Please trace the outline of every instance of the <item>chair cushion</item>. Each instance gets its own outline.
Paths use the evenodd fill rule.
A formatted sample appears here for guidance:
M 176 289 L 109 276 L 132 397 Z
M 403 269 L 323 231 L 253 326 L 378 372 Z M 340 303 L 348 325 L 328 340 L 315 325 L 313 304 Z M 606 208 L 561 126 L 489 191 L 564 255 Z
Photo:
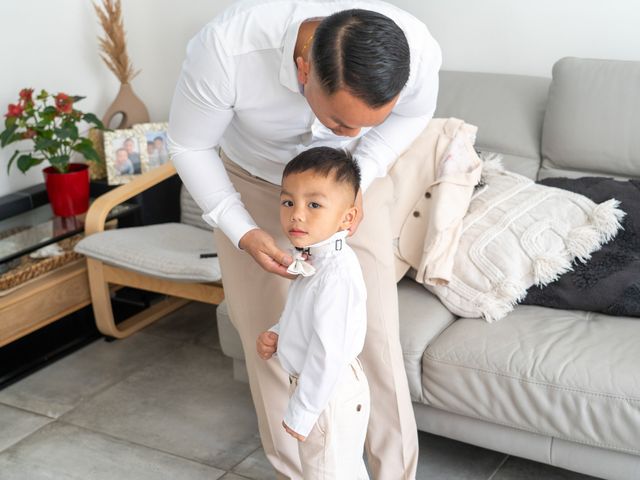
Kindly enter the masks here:
M 502 321 L 490 324 L 479 319 L 459 319 L 446 329 L 426 350 L 423 362 L 423 394 L 428 404 L 444 410 L 562 439 L 636 454 L 640 454 L 640 352 L 637 345 L 640 337 L 640 322 L 636 319 L 531 306 L 519 306 Z
M 218 258 L 200 258 L 201 253 L 216 253 L 213 232 L 192 226 L 179 223 L 166 223 L 147 226 L 109 230 L 86 237 L 76 245 L 74 250 L 89 257 L 98 259 L 108 264 L 156 277 L 180 281 L 197 282 L 212 282 L 221 280 Z

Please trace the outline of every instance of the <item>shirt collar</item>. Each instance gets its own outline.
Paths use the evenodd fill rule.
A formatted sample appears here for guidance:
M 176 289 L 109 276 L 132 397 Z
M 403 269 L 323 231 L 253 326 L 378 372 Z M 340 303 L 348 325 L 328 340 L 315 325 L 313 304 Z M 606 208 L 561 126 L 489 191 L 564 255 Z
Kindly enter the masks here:
M 300 26 L 304 19 L 292 20 L 287 30 L 285 35 L 283 47 L 283 52 L 279 76 L 280 83 L 287 88 L 296 93 L 301 93 L 301 88 L 297 78 L 297 69 L 293 57 L 297 37 Z
M 313 262 L 314 258 L 321 258 L 333 254 L 339 254 L 346 245 L 346 238 L 349 232 L 348 230 L 343 230 L 336 233 L 327 239 L 312 245 L 302 250 L 309 253 L 309 260 Z

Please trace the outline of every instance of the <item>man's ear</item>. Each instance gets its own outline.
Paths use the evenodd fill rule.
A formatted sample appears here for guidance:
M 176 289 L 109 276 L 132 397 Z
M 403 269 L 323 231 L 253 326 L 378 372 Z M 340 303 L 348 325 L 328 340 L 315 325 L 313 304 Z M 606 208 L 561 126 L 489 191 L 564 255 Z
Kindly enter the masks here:
M 310 63 L 304 60 L 302 56 L 296 57 L 297 75 L 297 79 L 300 84 L 305 85 L 308 81 L 309 77 Z
M 358 210 L 356 206 L 352 206 L 347 210 L 343 216 L 342 223 L 342 229 L 345 230 L 349 228 L 353 223 L 357 217 Z

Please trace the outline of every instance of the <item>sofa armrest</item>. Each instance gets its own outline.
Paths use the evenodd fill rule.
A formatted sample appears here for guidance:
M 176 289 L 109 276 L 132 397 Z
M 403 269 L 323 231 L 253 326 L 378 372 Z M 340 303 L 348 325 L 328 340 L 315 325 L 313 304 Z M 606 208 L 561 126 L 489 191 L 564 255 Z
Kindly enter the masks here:
M 409 278 L 405 277 L 398 284 L 400 340 L 403 352 L 405 367 L 409 383 L 412 400 L 424 403 L 422 395 L 422 359 L 425 351 L 430 343 L 443 331 L 457 319 L 438 299 L 421 285 Z
M 91 234 L 104 231 L 105 220 L 110 211 L 116 206 L 176 174 L 175 168 L 171 162 L 168 162 L 143 174 L 138 176 L 128 183 L 120 186 L 111 191 L 100 196 L 94 201 L 88 211 L 85 221 L 85 233 L 87 236 Z

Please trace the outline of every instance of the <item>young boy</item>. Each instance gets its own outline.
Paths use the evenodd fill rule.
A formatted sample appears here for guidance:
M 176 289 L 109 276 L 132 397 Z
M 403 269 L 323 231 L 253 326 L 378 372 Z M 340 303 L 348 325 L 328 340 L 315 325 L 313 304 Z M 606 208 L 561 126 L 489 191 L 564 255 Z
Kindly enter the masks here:
M 347 152 L 327 147 L 317 147 L 303 152 L 288 163 L 283 173 L 280 210 L 281 227 L 297 251 L 288 272 L 299 275 L 290 286 L 284 310 L 278 323 L 258 338 L 257 347 L 260 357 L 267 360 L 276 352 L 282 366 L 290 375 L 290 398 L 283 422 L 284 429 L 298 441 L 304 479 L 339 479 L 352 480 L 369 479 L 363 461 L 363 449 L 370 409 L 370 401 L 368 383 L 357 356 L 363 348 L 366 330 L 366 290 L 357 256 L 347 244 L 348 229 L 356 218 L 357 211 L 354 202 L 359 189 L 360 175 L 358 166 Z

